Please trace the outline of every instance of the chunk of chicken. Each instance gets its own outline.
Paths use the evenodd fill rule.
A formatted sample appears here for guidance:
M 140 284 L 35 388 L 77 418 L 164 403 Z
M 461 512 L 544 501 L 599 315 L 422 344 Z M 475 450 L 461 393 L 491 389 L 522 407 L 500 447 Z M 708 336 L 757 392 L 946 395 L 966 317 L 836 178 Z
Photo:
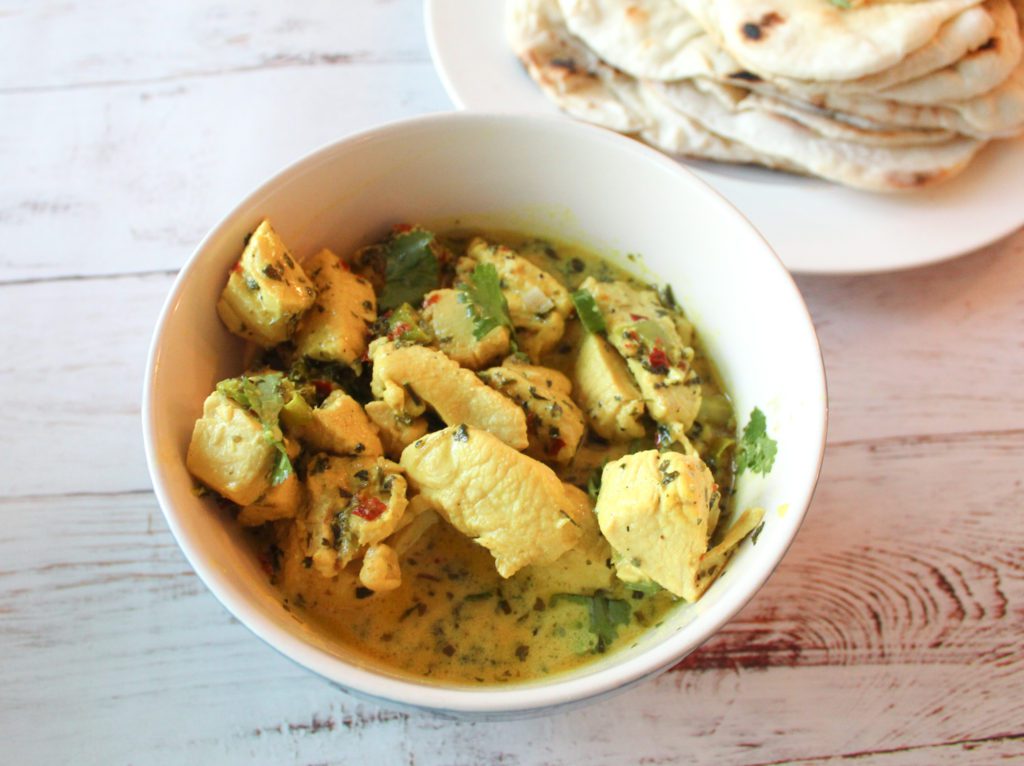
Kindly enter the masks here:
M 563 335 L 566 318 L 572 309 L 572 303 L 567 290 L 553 275 L 539 268 L 510 248 L 500 245 L 491 245 L 481 238 L 473 238 L 467 249 L 467 255 L 458 262 L 457 271 L 461 281 L 468 282 L 476 264 L 490 264 L 494 266 L 501 281 L 501 289 L 507 303 L 520 348 L 535 362 L 556 345 Z
M 717 518 L 719 495 L 712 474 L 697 456 L 649 450 L 624 457 L 605 466 L 596 511 L 601 531 L 621 560 L 618 566 L 620 578 L 630 583 L 645 577 L 690 602 L 697 600 L 714 578 L 728 554 L 742 538 L 729 533 L 720 545 L 709 552 L 708 545 Z M 748 533 L 752 527 L 746 526 L 754 515 L 741 517 Z
M 488 432 L 459 424 L 428 435 L 406 448 L 401 461 L 411 485 L 457 529 L 488 549 L 494 557 L 498 574 L 507 578 L 526 565 L 554 561 L 577 542 L 581 534 L 579 505 L 570 498 L 560 480 L 549 467 L 516 451 Z
M 319 407 L 312 409 L 310 422 L 301 429 L 301 436 L 313 449 L 343 455 L 379 456 L 383 454 L 382 444 L 375 428 L 358 402 L 339 388 L 332 392 Z
M 644 402 L 622 358 L 602 337 L 588 333 L 579 345 L 573 368 L 573 380 L 576 399 L 586 413 L 588 421 L 597 434 L 608 441 L 626 441 L 643 437 L 645 430 L 641 420 L 645 410 Z
M 369 546 L 382 541 L 397 528 L 407 508 L 406 482 L 397 464 L 379 457 L 342 458 L 320 453 L 311 458 L 307 470 L 308 505 L 305 513 L 298 518 L 306 533 L 305 555 L 312 566 L 323 576 L 331 578 Z
M 396 411 L 415 417 L 423 413 L 425 402 L 433 408 L 447 425 L 464 424 L 489 431 L 515 449 L 525 449 L 528 445 L 526 418 L 522 410 L 510 400 L 486 385 L 472 372 L 461 367 L 438 350 L 416 345 L 398 347 L 392 342 L 381 339 L 372 343 L 370 352 L 373 365 L 371 387 L 374 395 Z
M 251 504 L 270 489 L 270 476 L 277 453 L 276 448 L 264 437 L 264 429 L 259 420 L 240 404 L 217 390 L 205 399 L 202 417 L 196 421 L 186 457 L 186 465 L 191 474 L 207 486 L 229 500 L 243 506 Z
M 330 250 L 324 249 L 307 262 L 306 266 L 317 290 L 316 302 L 304 317 L 295 337 L 299 355 L 322 361 L 337 361 L 349 366 L 357 365 L 366 353 L 369 328 L 376 319 L 376 299 L 371 283 L 364 278 L 355 274 Z
M 452 289 L 434 290 L 426 295 L 423 302 L 423 316 L 432 329 L 441 350 L 452 359 L 468 369 L 477 370 L 508 354 L 511 335 L 507 327 L 499 326 L 492 329 L 479 341 L 474 334 L 472 316 L 459 291 Z
M 303 495 L 303 487 L 296 474 L 292 473 L 283 482 L 270 488 L 253 503 L 242 508 L 237 517 L 237 521 L 243 526 L 258 526 L 271 521 L 275 521 L 294 517 L 302 503 Z
M 384 543 L 378 543 L 368 548 L 363 558 L 359 574 L 360 582 L 366 587 L 376 592 L 384 592 L 396 589 L 401 586 L 401 570 L 398 555 L 391 547 Z
M 538 590 L 549 594 L 566 593 L 578 593 L 610 588 L 613 584 L 613 571 L 608 564 L 613 552 L 608 543 L 601 535 L 589 495 L 573 485 L 562 483 L 571 502 L 575 503 L 579 512 L 575 518 L 580 523 L 581 536 L 577 543 L 553 562 L 545 564 L 536 564 L 523 569 L 523 574 L 532 578 Z
M 563 464 L 571 462 L 585 433 L 585 427 L 582 413 L 570 396 L 572 385 L 566 376 L 555 370 L 522 362 L 515 357 L 509 357 L 502 365 L 479 373 L 481 379 L 516 402 L 526 413 L 530 444 L 527 453 L 536 458 Z
M 608 340 L 623 357 L 641 392 L 649 413 L 656 422 L 672 427 L 674 435 L 683 440 L 683 435 L 692 425 L 700 408 L 701 394 L 700 380 L 691 366 L 694 353 L 692 348 L 684 344 L 672 312 L 662 306 L 656 292 L 635 286 L 623 281 L 602 282 L 590 277 L 580 286 L 592 295 L 601 312 L 607 327 Z
M 386 456 L 391 459 L 398 460 L 404 448 L 427 432 L 427 420 L 421 417 L 415 418 L 396 412 L 385 403 L 380 401 L 370 401 L 364 407 L 365 413 L 378 429 L 378 434 Z
M 239 260 L 233 267 L 217 305 L 218 314 L 230 331 L 264 347 L 275 346 L 291 337 L 302 314 L 313 305 L 316 295 L 313 285 L 302 268 L 295 260 L 268 221 L 264 220 L 250 236 Z

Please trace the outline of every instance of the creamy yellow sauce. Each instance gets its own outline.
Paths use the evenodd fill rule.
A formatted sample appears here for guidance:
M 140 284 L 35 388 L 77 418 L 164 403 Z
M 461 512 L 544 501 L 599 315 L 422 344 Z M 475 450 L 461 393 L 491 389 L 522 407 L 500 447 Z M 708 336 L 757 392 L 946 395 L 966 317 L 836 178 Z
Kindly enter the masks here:
M 401 558 L 402 585 L 394 591 L 378 594 L 358 586 L 358 562 L 331 581 L 300 565 L 302 553 L 288 548 L 284 537 L 266 528 L 253 536 L 266 560 L 270 560 L 285 605 L 300 619 L 366 658 L 367 662 L 418 678 L 475 685 L 523 681 L 571 670 L 605 653 L 630 645 L 640 633 L 661 621 L 679 602 L 665 590 L 646 594 L 616 580 L 610 560 L 593 560 L 578 554 L 574 566 L 528 567 L 507 580 L 497 574 L 491 554 L 442 521 L 431 528 L 413 549 Z M 728 527 L 734 472 L 735 419 L 717 373 L 697 341 L 695 363 L 707 404 L 689 436 L 714 475 L 723 497 L 721 530 Z M 574 290 L 588 275 L 637 281 L 614 265 L 580 249 L 507 234 L 487 232 L 487 239 L 509 245 Z M 561 478 L 584 489 L 606 460 L 655 445 L 655 427 L 649 423 L 647 438 L 613 446 L 587 437 L 572 463 L 557 470 Z M 566 371 L 581 330 L 577 319 L 570 320 L 564 339 L 542 364 Z M 458 254 L 469 236 L 450 235 L 443 240 Z

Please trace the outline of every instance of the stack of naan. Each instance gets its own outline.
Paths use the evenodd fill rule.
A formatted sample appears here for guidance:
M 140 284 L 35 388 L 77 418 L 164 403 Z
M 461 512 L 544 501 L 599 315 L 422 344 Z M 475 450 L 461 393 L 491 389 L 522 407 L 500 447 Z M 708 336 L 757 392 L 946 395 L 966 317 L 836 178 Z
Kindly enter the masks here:
M 1024 133 L 1023 0 L 508 0 L 508 35 L 515 51 L 546 95 L 573 116 L 635 136 L 669 153 L 766 166 L 817 176 L 854 187 L 884 191 L 918 188 L 944 180 L 961 171 L 988 141 Z

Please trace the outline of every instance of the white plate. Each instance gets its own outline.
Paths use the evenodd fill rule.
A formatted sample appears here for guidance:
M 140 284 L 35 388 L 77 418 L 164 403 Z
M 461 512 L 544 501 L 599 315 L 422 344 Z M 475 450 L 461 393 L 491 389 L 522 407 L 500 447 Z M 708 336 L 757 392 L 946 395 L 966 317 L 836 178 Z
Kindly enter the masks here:
M 923 265 L 966 253 L 1007 235 L 1024 223 L 1024 139 L 995 142 L 986 148 L 960 177 L 930 190 L 893 195 L 865 193 L 817 180 L 752 167 L 685 161 L 687 165 L 734 204 L 759 228 L 791 271 L 810 273 L 850 273 L 882 271 Z M 425 0 L 426 23 L 432 58 L 449 95 L 458 108 L 511 113 L 559 113 L 532 82 L 504 40 L 502 0 Z

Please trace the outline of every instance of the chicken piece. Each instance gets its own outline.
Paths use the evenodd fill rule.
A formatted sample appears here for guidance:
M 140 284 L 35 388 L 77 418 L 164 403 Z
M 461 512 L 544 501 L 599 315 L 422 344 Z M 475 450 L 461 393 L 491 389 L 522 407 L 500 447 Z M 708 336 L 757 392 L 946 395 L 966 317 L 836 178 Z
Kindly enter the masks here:
M 463 424 L 429 434 L 406 448 L 400 462 L 411 484 L 454 527 L 488 549 L 494 557 L 498 573 L 506 579 L 526 565 L 554 561 L 577 542 L 581 534 L 579 505 L 570 498 L 560 480 L 549 467 L 516 451 L 488 432 Z
M 379 457 L 342 458 L 320 453 L 310 460 L 307 470 L 307 485 L 309 500 L 306 513 L 298 518 L 306 530 L 305 555 L 316 570 L 325 577 L 332 577 L 362 552 L 365 547 L 382 541 L 396 529 L 406 509 L 406 482 L 397 464 Z
M 354 455 L 379 456 L 383 454 L 382 444 L 375 428 L 358 402 L 343 391 L 339 389 L 332 392 L 321 405 L 312 410 L 309 423 L 302 427 L 300 435 L 313 449 L 341 455 Z
M 532 578 L 538 590 L 549 594 L 566 593 L 578 593 L 612 588 L 614 578 L 613 571 L 608 564 L 613 552 L 607 541 L 601 535 L 589 496 L 573 484 L 562 483 L 569 498 L 578 508 L 576 519 L 580 523 L 581 535 L 577 543 L 553 562 L 546 564 L 536 564 L 524 569 L 522 573 Z
M 364 407 L 365 413 L 378 429 L 379 438 L 387 457 L 394 460 L 399 460 L 402 451 L 409 444 L 427 433 L 427 422 L 425 418 L 414 418 L 400 414 L 393 410 L 386 403 L 378 401 L 370 401 Z
M 278 451 L 265 437 L 263 424 L 242 405 L 217 390 L 205 399 L 202 417 L 196 421 L 187 454 L 186 465 L 191 474 L 205 485 L 229 500 L 243 506 L 256 502 L 272 486 L 270 477 Z
M 217 310 L 221 319 L 231 332 L 265 347 L 271 347 L 292 337 L 301 315 L 314 304 L 316 293 L 313 284 L 289 252 L 268 221 L 264 220 L 250 236 L 240 258 L 233 268 L 217 305 Z
M 464 424 L 489 431 L 515 449 L 525 449 L 528 445 L 526 418 L 522 410 L 511 401 L 485 384 L 472 372 L 461 367 L 438 350 L 416 345 L 398 347 L 390 341 L 381 339 L 372 343 L 370 352 L 373 365 L 371 388 L 375 397 L 383 401 L 395 411 L 412 416 L 422 415 L 425 403 L 429 404 L 447 425 Z
M 683 343 L 672 311 L 663 307 L 655 291 L 634 286 L 624 281 L 601 282 L 590 276 L 581 286 L 593 297 L 605 321 L 609 341 L 623 357 L 641 392 L 648 411 L 654 420 L 669 427 L 678 439 L 683 440 L 685 432 L 691 427 L 700 407 L 701 395 L 700 378 L 692 368 L 693 349 Z
M 719 493 L 711 472 L 697 456 L 650 450 L 623 457 L 605 466 L 596 511 L 601 531 L 617 554 L 619 578 L 631 583 L 646 578 L 690 602 L 696 601 L 711 583 L 729 554 L 746 533 L 738 534 L 741 529 L 751 530 L 750 519 L 757 515 L 741 517 L 743 527 L 734 526 L 720 545 L 709 552 L 708 545 L 718 513 Z
M 363 558 L 359 574 L 359 580 L 366 587 L 376 592 L 384 592 L 396 589 L 401 586 L 401 572 L 398 554 L 385 543 L 378 543 L 368 548 Z
M 366 353 L 369 328 L 376 319 L 376 298 L 370 282 L 354 273 L 331 250 L 323 249 L 306 264 L 317 291 L 316 302 L 305 316 L 295 336 L 298 355 L 322 361 L 336 361 L 352 367 L 358 365 Z
M 511 335 L 507 327 L 499 326 L 492 329 L 481 339 L 476 339 L 473 329 L 473 321 L 468 307 L 459 291 L 452 289 L 434 290 L 426 295 L 423 302 L 423 316 L 430 326 L 442 351 L 452 359 L 468 369 L 477 370 L 508 354 Z
M 396 531 L 387 539 L 388 543 L 400 557 L 413 549 L 426 532 L 441 519 L 426 499 L 420 495 L 414 495 L 409 501 L 406 512 Z
M 645 408 L 641 394 L 634 383 L 623 359 L 602 337 L 588 333 L 579 345 L 573 368 L 573 382 L 576 399 L 586 413 L 588 421 L 595 432 L 608 441 L 626 441 L 643 437 L 645 432 L 642 420 Z
M 583 414 L 570 397 L 571 383 L 562 373 L 543 367 L 528 364 L 510 356 L 502 365 L 479 373 L 479 377 L 496 390 L 500 391 L 519 405 L 526 413 L 530 444 L 527 453 L 535 458 L 565 464 L 572 460 L 585 433 Z
M 294 517 L 302 503 L 303 493 L 303 486 L 295 474 L 291 473 L 283 482 L 270 488 L 253 503 L 242 508 L 237 517 L 237 521 L 243 526 L 259 526 L 265 523 Z
M 457 263 L 457 274 L 463 282 L 468 282 L 477 264 L 493 264 L 501 281 L 502 293 L 505 297 L 520 349 L 536 362 L 556 345 L 563 335 L 566 319 L 573 307 L 568 291 L 553 275 L 539 268 L 510 248 L 500 245 L 491 245 L 481 238 L 474 238 L 469 244 L 466 256 Z

